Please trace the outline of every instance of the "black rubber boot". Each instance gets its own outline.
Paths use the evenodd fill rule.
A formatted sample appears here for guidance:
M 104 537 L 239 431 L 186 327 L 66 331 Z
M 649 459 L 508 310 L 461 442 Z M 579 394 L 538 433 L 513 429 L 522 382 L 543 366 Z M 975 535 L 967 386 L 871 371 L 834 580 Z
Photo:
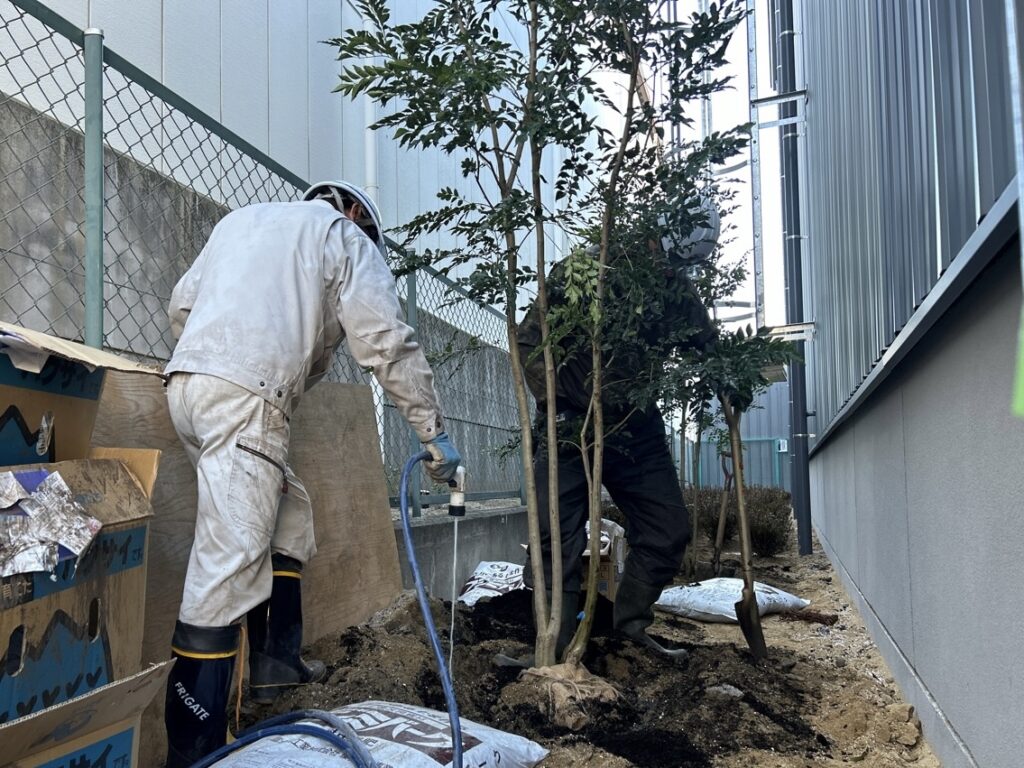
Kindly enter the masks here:
M 301 658 L 302 632 L 301 583 L 302 564 L 297 560 L 276 553 L 272 557 L 274 574 L 271 599 L 250 611 L 247 617 L 251 641 L 249 657 L 250 692 L 254 701 L 264 704 L 271 703 L 288 688 L 321 681 L 326 675 L 326 668 L 322 661 L 305 661 Z
M 176 625 L 172 643 L 172 655 L 176 660 L 168 679 L 165 713 L 165 723 L 168 739 L 167 768 L 186 768 L 225 744 L 228 720 L 226 711 L 238 648 L 239 625 L 210 628 L 192 626 L 178 621 Z
M 579 592 L 563 592 L 559 631 L 556 641 L 556 660 L 560 662 L 576 631 L 579 611 Z M 529 654 L 521 658 L 512 657 L 499 652 L 494 658 L 494 664 L 501 667 L 528 668 L 535 666 L 535 654 Z M 550 592 L 547 598 L 550 605 Z
M 254 650 L 262 653 L 266 652 L 270 599 L 268 599 L 249 611 L 246 617 L 247 636 L 246 640 L 250 653 Z
M 633 641 L 666 656 L 678 659 L 687 657 L 686 649 L 667 649 L 648 635 L 646 630 L 654 621 L 654 604 L 661 595 L 662 588 L 645 583 L 634 574 L 632 574 L 628 561 L 616 594 L 613 609 L 613 626 L 616 631 Z

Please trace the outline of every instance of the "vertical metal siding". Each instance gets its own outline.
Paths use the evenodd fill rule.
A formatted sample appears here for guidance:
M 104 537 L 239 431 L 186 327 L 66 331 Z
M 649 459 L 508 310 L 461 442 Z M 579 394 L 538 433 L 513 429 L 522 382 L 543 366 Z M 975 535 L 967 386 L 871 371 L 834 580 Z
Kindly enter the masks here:
M 752 407 L 743 417 L 741 429 L 745 447 L 745 476 L 748 484 L 776 487 L 791 491 L 791 477 L 790 456 L 788 452 L 779 452 L 780 440 L 790 440 L 790 413 L 789 408 L 790 390 L 788 382 L 777 382 L 756 398 Z M 717 449 L 708 435 L 704 434 L 701 450 L 700 484 L 705 487 L 720 487 L 724 481 Z M 686 476 L 692 484 L 692 454 L 693 444 L 688 442 Z
M 809 319 L 816 322 L 816 337 L 808 349 L 808 370 L 818 433 L 824 430 L 870 372 L 1014 175 L 1006 61 L 1002 53 L 1003 21 L 1000 9 L 985 0 L 856 0 L 804 0 L 802 45 L 808 94 L 804 155 L 806 159 L 805 223 Z

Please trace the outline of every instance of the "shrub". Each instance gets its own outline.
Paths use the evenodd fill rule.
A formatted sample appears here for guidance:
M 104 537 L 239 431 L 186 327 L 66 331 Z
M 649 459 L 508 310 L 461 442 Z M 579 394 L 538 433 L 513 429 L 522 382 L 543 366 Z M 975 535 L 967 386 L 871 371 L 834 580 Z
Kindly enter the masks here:
M 703 487 L 701 488 L 688 488 L 684 495 L 687 506 L 696 509 L 697 527 L 698 531 L 703 533 L 710 541 L 714 543 L 717 533 L 720 500 L 722 487 Z M 730 541 L 737 531 L 735 493 L 731 491 L 727 508 L 726 519 L 725 540 Z
M 793 519 L 790 494 L 782 489 L 759 486 L 746 487 L 746 496 L 752 548 L 760 557 L 771 557 L 783 551 L 789 546 L 792 534 Z

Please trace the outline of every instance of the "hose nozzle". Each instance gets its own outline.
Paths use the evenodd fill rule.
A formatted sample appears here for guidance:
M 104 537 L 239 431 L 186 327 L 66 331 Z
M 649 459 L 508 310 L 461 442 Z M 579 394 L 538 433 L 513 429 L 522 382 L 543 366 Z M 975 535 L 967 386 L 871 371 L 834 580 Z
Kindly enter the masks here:
M 450 488 L 449 511 L 449 515 L 455 517 L 460 517 L 465 516 L 465 512 L 466 470 L 464 466 L 461 465 L 457 467 L 454 478 L 447 482 Z

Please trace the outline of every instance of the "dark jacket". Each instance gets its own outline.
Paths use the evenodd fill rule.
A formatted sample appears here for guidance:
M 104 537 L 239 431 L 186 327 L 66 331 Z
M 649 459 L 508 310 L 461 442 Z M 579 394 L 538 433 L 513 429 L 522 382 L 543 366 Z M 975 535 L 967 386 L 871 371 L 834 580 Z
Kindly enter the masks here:
M 605 305 L 611 328 L 628 326 L 634 339 L 618 344 L 604 355 L 602 402 L 608 416 L 615 418 L 636 407 L 645 408 L 656 404 L 636 402 L 636 395 L 650 380 L 652 362 L 663 366 L 677 350 L 692 348 L 705 351 L 716 339 L 716 329 L 690 281 L 685 276 L 673 274 L 665 292 L 641 313 L 620 298 L 625 289 L 616 278 L 620 273 L 613 268 L 608 274 Z M 585 412 L 588 407 L 592 391 L 592 359 L 589 335 L 581 329 L 567 334 L 554 347 L 556 368 L 556 402 L 559 411 Z M 544 359 L 541 349 L 540 311 L 535 300 L 517 328 L 518 344 L 527 384 L 542 413 L 546 402 Z M 562 262 L 553 267 L 548 279 L 549 307 L 558 307 L 563 300 Z M 616 325 L 616 311 L 635 314 Z

